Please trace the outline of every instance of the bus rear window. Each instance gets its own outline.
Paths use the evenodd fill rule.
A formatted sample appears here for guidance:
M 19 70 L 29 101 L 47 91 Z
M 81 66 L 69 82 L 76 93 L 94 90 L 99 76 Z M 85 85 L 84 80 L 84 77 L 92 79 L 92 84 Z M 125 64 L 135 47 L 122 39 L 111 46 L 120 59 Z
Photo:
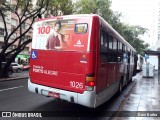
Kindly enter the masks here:
M 86 33 L 88 28 L 88 24 L 86 23 L 82 23 L 80 24 L 76 24 L 75 27 L 75 33 Z

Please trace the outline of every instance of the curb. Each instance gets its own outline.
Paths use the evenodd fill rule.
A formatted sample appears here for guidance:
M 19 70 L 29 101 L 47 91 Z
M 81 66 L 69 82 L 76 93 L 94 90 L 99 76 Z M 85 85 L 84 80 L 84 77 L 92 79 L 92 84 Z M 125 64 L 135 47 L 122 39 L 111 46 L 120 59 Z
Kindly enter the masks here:
M 0 79 L 0 82 L 9 81 L 13 80 L 17 80 L 22 79 L 29 78 L 29 76 L 23 76 L 25 77 L 21 77 L 9 78 L 4 78 Z

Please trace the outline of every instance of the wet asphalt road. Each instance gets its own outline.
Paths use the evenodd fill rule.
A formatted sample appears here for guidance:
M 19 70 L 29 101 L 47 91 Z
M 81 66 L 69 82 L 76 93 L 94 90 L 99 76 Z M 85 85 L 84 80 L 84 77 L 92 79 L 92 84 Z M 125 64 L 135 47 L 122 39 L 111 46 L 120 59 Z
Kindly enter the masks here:
M 80 105 L 69 103 L 68 102 L 55 100 L 54 98 L 48 97 L 50 98 L 46 97 L 36 94 L 28 92 L 27 83 L 27 79 L 21 79 L 17 80 L 14 80 L 10 81 L 0 82 L 0 111 L 12 111 L 25 112 L 25 111 L 29 112 L 38 111 L 44 113 L 41 111 L 49 111 L 49 113 L 54 113 L 53 117 L 41 118 L 37 118 L 39 119 L 43 119 L 48 120 L 52 119 L 53 120 L 99 120 L 108 120 L 111 118 L 107 115 L 107 111 L 113 111 L 111 114 L 118 109 L 121 103 L 125 98 L 135 83 L 135 81 L 130 82 L 128 86 L 122 91 L 121 95 L 116 95 L 112 97 L 109 101 L 95 109 L 91 109 Z M 15 118 L 11 117 L 13 118 L 0 118 L 0 120 L 16 120 L 21 118 Z M 28 118 L 22 118 L 20 119 L 26 120 L 30 119 Z M 31 118 L 34 119 L 36 118 Z

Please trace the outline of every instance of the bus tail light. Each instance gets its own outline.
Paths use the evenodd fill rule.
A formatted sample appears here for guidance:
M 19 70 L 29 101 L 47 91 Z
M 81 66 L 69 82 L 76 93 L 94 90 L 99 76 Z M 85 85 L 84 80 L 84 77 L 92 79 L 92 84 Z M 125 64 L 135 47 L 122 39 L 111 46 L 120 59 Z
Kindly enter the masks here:
M 86 82 L 86 85 L 89 86 L 94 87 L 95 86 L 95 82 L 93 81 L 89 82 Z
M 88 91 L 92 91 L 94 89 L 95 83 L 95 78 L 93 73 L 89 74 L 87 74 L 86 77 L 86 90 Z

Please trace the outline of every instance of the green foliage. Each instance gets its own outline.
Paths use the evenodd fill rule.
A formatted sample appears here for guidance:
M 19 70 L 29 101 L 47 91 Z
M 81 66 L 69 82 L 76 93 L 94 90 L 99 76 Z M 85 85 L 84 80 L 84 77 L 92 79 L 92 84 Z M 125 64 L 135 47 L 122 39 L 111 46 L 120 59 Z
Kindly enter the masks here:
M 68 15 L 73 13 L 73 8 L 72 1 L 70 0 L 59 0 L 59 10 L 62 11 L 63 15 Z
M 141 38 L 140 36 L 144 35 L 148 30 L 145 28 L 138 26 L 133 26 L 129 25 L 122 23 L 124 24 L 120 23 L 122 24 L 119 23 L 118 25 L 120 26 L 115 26 L 118 28 L 115 28 L 124 38 L 126 40 L 136 49 L 139 54 L 143 54 L 143 51 L 147 49 L 149 46 L 149 44 L 145 43 Z
M 33 7 L 32 0 L 17 0 L 17 3 L 14 5 L 13 3 L 14 10 L 22 9 L 20 10 L 25 11 L 26 9 L 27 12 L 31 12 L 32 9 L 33 11 Z
M 110 14 L 111 10 L 108 8 L 112 5 L 111 4 L 110 0 L 81 0 L 79 1 L 75 4 L 74 10 L 75 8 L 75 13 L 80 14 L 91 14 L 89 13 L 97 14 L 101 15 L 103 18 L 107 18 L 106 16 Z
M 50 16 L 51 15 L 55 16 L 62 15 L 68 15 L 73 13 L 73 9 L 72 0 L 51 0 L 47 1 L 49 0 L 44 0 L 44 2 L 49 2 L 48 7 L 46 12 L 46 16 Z M 39 6 L 40 0 L 38 0 L 37 3 L 38 7 Z
M 148 30 L 145 28 L 140 27 L 142 26 L 134 26 L 128 25 L 124 23 L 121 22 L 120 19 L 122 16 L 122 14 L 117 12 L 113 12 L 110 8 L 111 4 L 111 1 L 109 0 L 79 0 L 75 5 L 74 10 L 75 8 L 75 13 L 84 14 L 88 14 L 92 13 L 94 14 L 98 14 L 108 22 L 120 35 L 124 37 L 124 39 L 128 41 L 138 52 L 140 54 L 142 54 L 144 50 L 148 49 L 149 45 L 149 44 L 146 43 L 139 37 L 145 34 Z

